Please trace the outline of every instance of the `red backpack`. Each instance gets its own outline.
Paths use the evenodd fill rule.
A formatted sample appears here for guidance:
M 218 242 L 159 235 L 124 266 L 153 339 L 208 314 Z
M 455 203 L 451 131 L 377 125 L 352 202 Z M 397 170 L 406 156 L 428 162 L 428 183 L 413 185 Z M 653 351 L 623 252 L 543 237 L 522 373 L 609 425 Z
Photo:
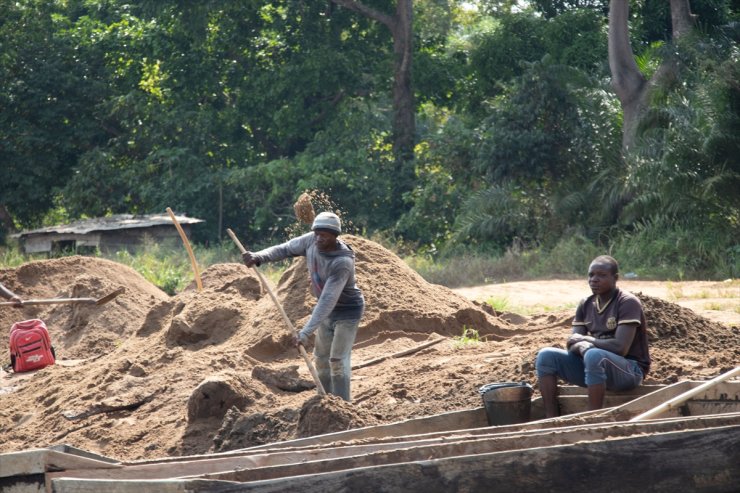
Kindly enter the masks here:
M 15 372 L 24 372 L 42 368 L 55 363 L 55 353 L 50 341 L 48 330 L 44 322 L 38 319 L 32 319 L 14 323 L 11 328 L 10 335 L 10 348 L 11 364 Z

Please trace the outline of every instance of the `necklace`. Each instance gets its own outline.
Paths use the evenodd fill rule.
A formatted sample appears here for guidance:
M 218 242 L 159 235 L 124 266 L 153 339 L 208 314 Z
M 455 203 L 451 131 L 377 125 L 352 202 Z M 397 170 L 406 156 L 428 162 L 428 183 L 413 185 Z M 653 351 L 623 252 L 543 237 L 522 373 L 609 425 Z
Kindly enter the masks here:
M 601 314 L 607 307 L 610 303 L 613 298 L 613 296 L 605 303 L 603 307 L 600 306 L 599 296 L 597 295 L 594 302 L 598 313 Z

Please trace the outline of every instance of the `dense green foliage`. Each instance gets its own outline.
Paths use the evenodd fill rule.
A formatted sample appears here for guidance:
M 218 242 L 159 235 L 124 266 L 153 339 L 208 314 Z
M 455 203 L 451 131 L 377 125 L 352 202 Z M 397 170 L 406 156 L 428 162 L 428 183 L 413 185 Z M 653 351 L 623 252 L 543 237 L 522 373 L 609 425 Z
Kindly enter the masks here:
M 160 213 L 167 207 L 207 220 L 196 232 L 196 243 L 218 245 L 230 227 L 255 247 L 283 239 L 294 218 L 292 204 L 303 190 L 326 192 L 360 233 L 388 239 L 402 251 L 451 265 L 458 259 L 530 257 L 530 263 L 554 270 L 558 252 L 568 252 L 570 263 L 594 253 L 610 252 L 655 274 L 690 277 L 731 277 L 740 275 L 740 55 L 737 4 L 724 0 L 691 0 L 697 19 L 696 31 L 677 45 L 671 44 L 669 1 L 632 0 L 632 41 L 638 64 L 647 76 L 666 55 L 680 60 L 680 80 L 657 91 L 641 130 L 639 147 L 627 156 L 620 151 L 622 111 L 611 89 L 607 49 L 608 0 L 535 0 L 523 11 L 507 0 L 468 1 L 415 0 L 413 76 L 416 110 L 416 145 L 412 162 L 393 153 L 393 39 L 386 25 L 329 1 L 265 0 L 236 1 L 0 0 L 0 213 L 2 238 L 12 228 L 27 229 L 65 220 L 116 213 Z M 363 5 L 392 17 L 397 0 L 363 0 Z

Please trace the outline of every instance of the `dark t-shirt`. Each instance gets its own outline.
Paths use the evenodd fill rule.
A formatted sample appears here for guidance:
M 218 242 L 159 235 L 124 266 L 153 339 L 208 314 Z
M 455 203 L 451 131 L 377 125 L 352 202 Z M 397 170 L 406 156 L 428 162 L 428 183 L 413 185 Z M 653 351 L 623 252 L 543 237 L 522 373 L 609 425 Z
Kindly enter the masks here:
M 646 376 L 648 372 L 651 362 L 648 349 L 647 326 L 642 306 L 640 300 L 631 293 L 617 289 L 613 298 L 604 306 L 598 306 L 598 296 L 594 294 L 582 300 L 579 305 L 572 325 L 585 327 L 588 335 L 601 339 L 615 338 L 616 329 L 618 325 L 636 325 L 637 329 L 631 345 L 625 357 L 637 361 Z

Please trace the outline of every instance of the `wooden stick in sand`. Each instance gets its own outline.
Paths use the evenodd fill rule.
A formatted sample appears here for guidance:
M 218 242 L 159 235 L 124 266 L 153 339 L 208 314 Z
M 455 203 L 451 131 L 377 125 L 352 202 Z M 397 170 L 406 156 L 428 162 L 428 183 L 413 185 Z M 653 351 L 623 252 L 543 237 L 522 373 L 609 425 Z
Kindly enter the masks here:
M 380 357 L 352 366 L 352 370 L 359 369 L 380 363 L 388 359 L 398 358 L 412 354 L 437 344 L 447 339 L 443 337 L 437 337 L 429 341 L 428 341 L 416 346 L 393 354 Z
M 202 283 L 193 251 L 188 240 L 187 236 L 177 220 L 171 208 L 167 207 L 166 210 L 170 216 L 182 240 L 187 251 L 189 256 L 197 287 L 197 291 L 201 292 L 203 289 Z
M 286 325 L 293 336 L 297 333 L 296 329 L 291 322 L 273 291 L 262 274 L 255 266 L 251 266 L 262 284 L 272 299 L 279 311 Z M 319 395 L 325 395 L 326 393 L 320 381 L 318 374 L 307 353 L 303 345 L 298 345 L 298 349 L 306 364 L 312 376 Z M 227 233 L 232 239 L 239 249 L 242 254 L 247 251 L 231 229 L 226 229 Z

